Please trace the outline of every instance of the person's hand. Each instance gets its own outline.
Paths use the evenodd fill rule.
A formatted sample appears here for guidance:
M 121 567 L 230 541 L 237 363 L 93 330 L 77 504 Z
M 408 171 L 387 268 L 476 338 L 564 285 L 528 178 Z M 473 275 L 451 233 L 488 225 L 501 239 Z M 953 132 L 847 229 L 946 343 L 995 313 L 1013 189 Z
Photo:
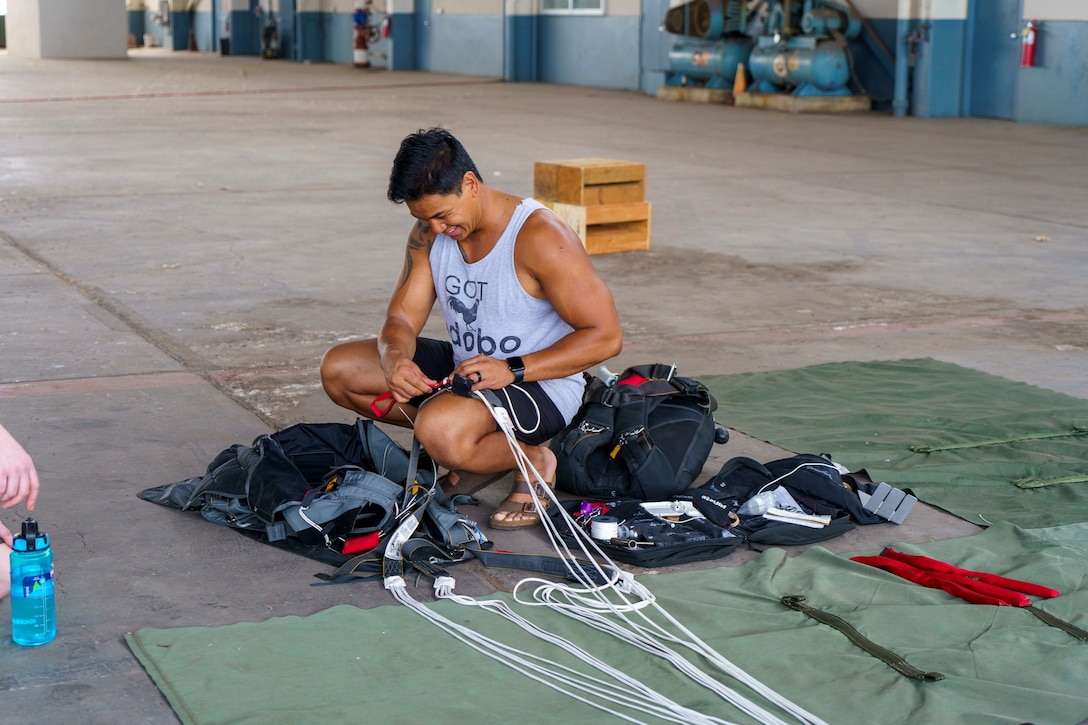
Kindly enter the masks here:
M 514 376 L 505 360 L 501 360 L 483 355 L 477 355 L 462 362 L 454 372 L 469 378 L 473 383 L 473 390 L 500 389 L 514 382 Z
M 417 396 L 427 394 L 435 388 L 438 382 L 428 378 L 416 364 L 410 358 L 402 357 L 393 362 L 392 370 L 388 377 L 389 388 L 398 403 L 406 403 Z
M 13 547 L 13 533 L 2 523 L 0 523 L 0 540 L 10 548 Z
M 34 509 L 39 489 L 39 480 L 35 466 L 30 456 L 6 429 L 0 426 L 0 507 L 7 509 L 17 505 L 25 499 L 28 512 Z M 9 531 L 6 540 L 10 539 L 11 535 Z

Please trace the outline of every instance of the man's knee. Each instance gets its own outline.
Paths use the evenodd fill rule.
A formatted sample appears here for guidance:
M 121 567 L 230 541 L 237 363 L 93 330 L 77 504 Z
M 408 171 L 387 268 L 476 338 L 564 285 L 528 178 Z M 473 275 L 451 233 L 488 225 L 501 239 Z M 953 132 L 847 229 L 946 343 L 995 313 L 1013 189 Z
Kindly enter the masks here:
M 336 400 L 342 394 L 345 378 L 343 355 L 338 346 L 327 350 L 322 357 L 319 370 L 321 383 L 328 396 Z
M 457 407 L 428 405 L 420 407 L 415 422 L 415 435 L 430 456 L 444 466 L 466 470 L 473 470 L 472 459 L 482 434 L 478 431 L 471 417 L 460 414 Z

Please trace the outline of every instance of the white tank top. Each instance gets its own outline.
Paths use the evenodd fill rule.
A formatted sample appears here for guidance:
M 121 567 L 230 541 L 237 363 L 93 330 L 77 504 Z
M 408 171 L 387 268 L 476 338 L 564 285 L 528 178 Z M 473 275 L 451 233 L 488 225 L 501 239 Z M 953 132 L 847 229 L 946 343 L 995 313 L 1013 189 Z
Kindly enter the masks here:
M 518 204 L 506 228 L 493 248 L 483 259 L 471 264 L 464 260 L 455 240 L 441 233 L 437 236 L 430 253 L 432 277 L 452 345 L 455 364 L 475 355 L 480 354 L 501 359 L 528 354 L 548 347 L 574 330 L 562 320 L 548 301 L 532 297 L 522 286 L 515 271 L 514 250 L 518 233 L 526 220 L 534 211 L 547 208 L 533 199 L 525 198 Z M 566 420 L 570 420 L 582 402 L 584 379 L 580 372 L 565 378 L 538 381 Z

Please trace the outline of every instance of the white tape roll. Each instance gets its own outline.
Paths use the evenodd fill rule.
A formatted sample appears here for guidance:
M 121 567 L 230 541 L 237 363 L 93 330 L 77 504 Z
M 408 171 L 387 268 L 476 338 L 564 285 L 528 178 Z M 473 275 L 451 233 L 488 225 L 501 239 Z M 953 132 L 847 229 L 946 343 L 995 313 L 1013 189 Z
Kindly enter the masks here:
M 619 521 L 615 517 L 609 516 L 598 516 L 591 520 L 590 530 L 590 534 L 593 539 L 607 541 L 618 536 Z

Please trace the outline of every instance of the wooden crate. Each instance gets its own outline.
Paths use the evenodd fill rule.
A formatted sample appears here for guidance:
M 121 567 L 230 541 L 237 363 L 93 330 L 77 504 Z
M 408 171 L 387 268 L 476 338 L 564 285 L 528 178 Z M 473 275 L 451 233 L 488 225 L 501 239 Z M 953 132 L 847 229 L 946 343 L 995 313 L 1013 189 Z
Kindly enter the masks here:
M 645 164 L 634 162 L 597 158 L 585 158 L 547 162 L 536 162 L 534 168 L 534 197 L 540 201 L 584 206 L 641 202 L 645 200 Z
M 544 201 L 548 206 L 576 232 L 589 254 L 598 254 L 649 249 L 651 204 L 644 201 L 614 204 L 586 206 Z

